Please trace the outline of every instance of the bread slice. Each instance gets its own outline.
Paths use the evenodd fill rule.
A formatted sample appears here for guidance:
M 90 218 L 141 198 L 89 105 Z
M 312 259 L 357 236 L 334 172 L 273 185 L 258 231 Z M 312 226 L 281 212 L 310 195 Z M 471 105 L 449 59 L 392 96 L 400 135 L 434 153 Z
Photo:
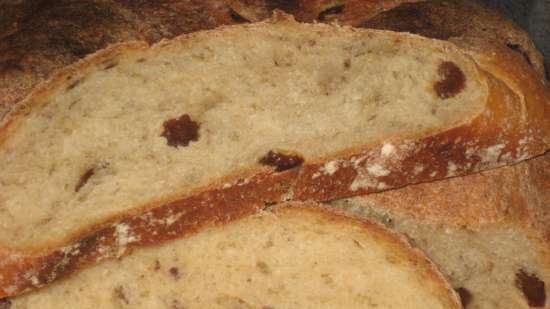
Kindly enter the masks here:
M 274 21 L 197 33 L 148 48 L 143 44 L 128 44 L 108 49 L 58 73 L 51 81 L 41 86 L 5 119 L 0 139 L 0 202 L 1 216 L 0 253 L 4 261 L 0 271 L 0 295 L 11 295 L 49 282 L 80 265 L 103 257 L 123 254 L 127 245 L 146 245 L 179 236 L 190 228 L 179 221 L 181 213 L 192 212 L 224 214 L 229 219 L 253 212 L 265 202 L 272 203 L 286 199 L 323 200 L 378 191 L 411 183 L 461 175 L 522 160 L 548 149 L 548 126 L 542 110 L 547 104 L 546 93 L 535 93 L 541 101 L 522 100 L 503 82 L 479 67 L 465 52 L 448 43 L 405 34 L 322 25 L 300 24 L 281 16 Z M 125 238 L 127 228 L 139 236 Z
M 193 236 L 155 247 L 138 249 L 120 260 L 110 260 L 83 271 L 43 289 L 3 302 L 11 302 L 11 309 L 77 308 L 81 309 L 138 308 L 259 308 L 424 308 L 441 309 L 460 308 L 457 297 L 449 285 L 421 252 L 410 247 L 403 238 L 384 229 L 380 225 L 328 212 L 317 205 L 295 204 L 279 206 L 222 226 L 207 229 Z
M 394 231 L 406 234 L 413 244 L 427 254 L 461 295 L 466 309 L 505 309 L 550 308 L 550 154 L 518 165 L 472 175 L 426 184 L 413 185 L 401 189 L 349 199 L 334 201 L 332 205 L 347 212 L 378 221 Z

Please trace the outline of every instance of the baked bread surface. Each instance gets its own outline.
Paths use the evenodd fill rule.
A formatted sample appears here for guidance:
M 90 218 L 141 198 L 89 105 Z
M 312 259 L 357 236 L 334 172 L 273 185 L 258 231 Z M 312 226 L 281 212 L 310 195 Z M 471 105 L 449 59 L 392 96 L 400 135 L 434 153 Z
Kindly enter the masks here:
M 191 237 L 174 241 L 161 246 L 138 249 L 121 260 L 111 260 L 92 267 L 43 289 L 11 300 L 11 309 L 86 308 L 259 308 L 460 308 L 457 297 L 448 284 L 421 252 L 410 247 L 403 238 L 384 229 L 380 225 L 332 213 L 318 205 L 281 205 L 223 226 L 206 229 Z

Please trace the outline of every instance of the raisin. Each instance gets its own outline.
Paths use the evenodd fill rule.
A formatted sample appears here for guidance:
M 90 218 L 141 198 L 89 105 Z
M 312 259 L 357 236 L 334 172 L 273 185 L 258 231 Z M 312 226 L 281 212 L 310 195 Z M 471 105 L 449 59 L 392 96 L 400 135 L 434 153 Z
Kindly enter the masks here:
M 434 85 L 434 89 L 440 98 L 445 99 L 453 97 L 463 90 L 465 86 L 466 77 L 460 68 L 454 63 L 449 61 L 445 61 L 439 65 L 438 72 L 443 78 Z
M 11 304 L 12 304 L 10 300 L 6 298 L 2 299 L 0 299 L 0 309 L 9 309 L 11 308 Z
M 95 173 L 95 169 L 94 168 L 90 168 L 83 174 L 81 176 L 75 187 L 75 192 L 79 192 L 79 191 L 88 181 L 94 174 Z
M 165 137 L 169 146 L 177 147 L 182 146 L 188 146 L 191 141 L 197 141 L 199 137 L 199 124 L 191 119 L 188 114 L 185 114 L 180 117 L 168 120 L 163 123 L 164 130 L 161 136 Z
M 515 281 L 516 287 L 522 291 L 530 307 L 544 307 L 546 300 L 545 282 L 540 280 L 536 275 L 527 273 L 525 270 L 521 270 L 516 273 L 516 279 Z
M 459 287 L 461 288 L 457 288 L 456 291 L 458 294 L 460 298 L 462 306 L 465 308 L 470 304 L 472 299 L 472 295 L 470 292 L 470 291 L 463 287 Z
M 176 280 L 180 279 L 181 277 L 181 275 L 179 269 L 176 267 L 171 267 L 169 270 L 170 275 L 172 275 L 172 277 Z
M 288 155 L 276 152 L 270 150 L 266 155 L 259 160 L 259 163 L 265 165 L 274 167 L 275 171 L 279 172 L 294 168 L 302 164 L 304 160 L 303 158 L 297 155 Z

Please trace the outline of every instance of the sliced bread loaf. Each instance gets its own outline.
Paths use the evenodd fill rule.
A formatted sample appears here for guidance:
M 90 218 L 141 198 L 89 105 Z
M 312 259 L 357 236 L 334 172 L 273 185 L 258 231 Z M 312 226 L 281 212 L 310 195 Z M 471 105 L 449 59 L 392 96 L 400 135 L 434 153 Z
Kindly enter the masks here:
M 331 202 L 333 206 L 363 217 L 376 220 L 394 231 L 406 234 L 414 245 L 425 252 L 441 270 L 461 296 L 466 309 L 493 309 L 550 308 L 550 154 L 515 166 L 427 184 L 412 185 L 398 190 Z
M 534 93 L 540 100 L 524 100 L 505 82 L 480 68 L 466 52 L 448 43 L 405 34 L 322 25 L 304 25 L 279 16 L 276 21 L 231 27 L 194 34 L 148 48 L 142 44 L 128 44 L 108 49 L 56 74 L 51 81 L 43 85 L 5 119 L 0 134 L 0 206 L 1 216 L 0 253 L 0 295 L 11 295 L 49 282 L 79 265 L 124 252 L 126 247 L 154 243 L 179 236 L 190 228 L 180 215 L 187 212 L 213 213 L 228 220 L 254 211 L 260 205 L 285 199 L 322 200 L 379 191 L 412 183 L 456 176 L 523 160 L 548 148 L 549 126 L 543 111 L 548 104 L 545 91 Z M 125 237 L 130 229 L 136 237 Z
M 460 308 L 457 297 L 448 284 L 421 252 L 412 248 L 400 237 L 371 222 L 354 219 L 326 211 L 316 205 L 279 206 L 222 226 L 207 229 L 193 236 L 150 248 L 140 248 L 120 260 L 111 260 L 85 270 L 43 289 L 3 302 L 11 305 L 11 309 L 77 308 L 81 309 L 158 308 L 176 309 L 185 308 L 261 309 L 272 308 L 418 308 L 445 309 Z

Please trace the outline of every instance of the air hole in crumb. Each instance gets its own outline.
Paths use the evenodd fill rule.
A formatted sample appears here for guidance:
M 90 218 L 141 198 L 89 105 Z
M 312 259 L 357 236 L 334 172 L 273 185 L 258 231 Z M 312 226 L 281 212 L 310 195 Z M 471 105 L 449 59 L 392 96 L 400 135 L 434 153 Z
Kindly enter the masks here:
M 465 86 L 466 77 L 460 68 L 454 63 L 449 61 L 445 61 L 439 65 L 438 72 L 442 79 L 436 82 L 434 86 L 434 90 L 440 98 L 445 99 L 450 98 L 455 96 L 463 90 Z
M 265 165 L 274 167 L 275 171 L 279 172 L 294 168 L 301 165 L 304 161 L 304 159 L 297 155 L 289 155 L 277 152 L 270 150 L 266 155 L 259 160 L 259 163 Z
M 256 266 L 262 274 L 267 275 L 271 274 L 271 270 L 268 264 L 262 261 L 258 261 L 256 264 Z
M 164 130 L 161 136 L 165 137 L 169 146 L 175 147 L 184 146 L 182 147 L 188 146 L 191 141 L 197 141 L 199 137 L 199 124 L 191 119 L 188 114 L 185 114 L 180 117 L 168 120 L 163 123 Z
M 111 61 L 109 62 L 105 62 L 104 65 L 103 70 L 108 70 L 113 68 L 117 66 L 118 64 L 117 62 Z
M 276 202 L 270 201 L 264 201 L 264 210 L 270 209 L 271 208 L 276 205 Z
M 519 44 L 507 43 L 506 46 L 510 49 L 520 54 L 526 61 L 529 65 L 532 65 L 532 62 L 529 56 L 522 48 Z
M 159 261 L 160 260 L 155 260 L 154 269 L 155 271 L 159 271 L 161 269 L 161 265 Z
M 129 301 L 126 295 L 122 286 L 119 286 L 114 289 L 114 296 L 119 300 L 125 304 L 128 305 L 129 303 Z
M 11 304 L 12 304 L 10 300 L 6 298 L 2 299 L 0 299 L 0 309 L 9 309 L 11 308 Z
M 318 20 L 322 21 L 326 21 L 329 16 L 333 15 L 342 13 L 344 9 L 344 5 L 343 4 L 339 4 L 327 8 L 320 12 L 318 16 Z
M 80 178 L 75 187 L 75 192 L 79 192 L 79 191 L 88 181 L 95 173 L 95 169 L 94 168 L 90 168 L 82 174 Z
M 77 99 L 73 101 L 73 103 L 72 101 L 68 107 L 69 111 L 70 110 L 79 102 L 80 102 L 80 99 Z
M 249 20 L 245 18 L 232 8 L 230 8 L 229 11 L 230 16 L 232 19 L 234 21 L 238 23 L 245 23 L 250 22 Z
M 84 78 L 81 78 L 77 79 L 67 86 L 66 90 L 70 90 L 74 88 L 78 85 L 80 84 L 83 79 Z
M 470 292 L 470 291 L 463 287 L 462 287 L 455 289 L 458 294 L 459 295 L 462 306 L 465 308 L 470 304 L 472 299 L 472 295 Z
M 516 287 L 522 291 L 530 307 L 544 307 L 546 301 L 546 297 L 545 282 L 540 280 L 536 275 L 528 273 L 523 269 L 516 273 L 516 277 L 515 281 Z
M 135 61 L 139 63 L 144 63 L 146 60 L 146 58 L 140 58 Z
M 172 305 L 171 309 L 184 309 L 186 308 L 179 300 L 175 299 L 172 301 Z
M 344 62 L 344 67 L 345 69 L 349 69 L 351 66 L 351 59 L 347 58 L 349 59 L 346 59 Z

